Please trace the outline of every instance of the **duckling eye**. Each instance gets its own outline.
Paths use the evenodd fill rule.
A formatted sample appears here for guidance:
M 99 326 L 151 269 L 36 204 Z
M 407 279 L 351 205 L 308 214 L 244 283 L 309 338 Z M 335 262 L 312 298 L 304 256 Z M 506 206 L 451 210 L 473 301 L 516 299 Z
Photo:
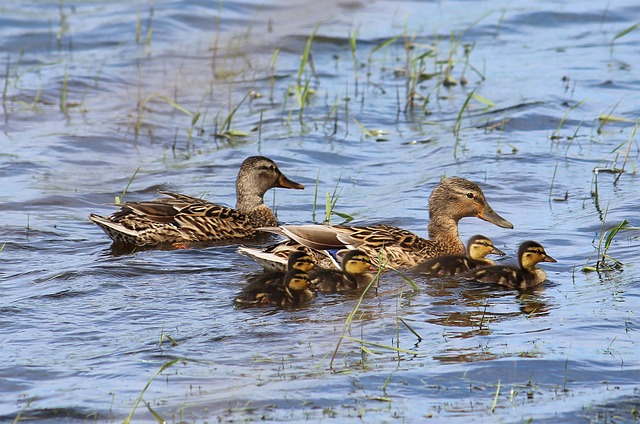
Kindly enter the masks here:
M 474 194 L 472 192 L 468 192 L 466 196 L 471 199 L 475 198 L 474 197 Z

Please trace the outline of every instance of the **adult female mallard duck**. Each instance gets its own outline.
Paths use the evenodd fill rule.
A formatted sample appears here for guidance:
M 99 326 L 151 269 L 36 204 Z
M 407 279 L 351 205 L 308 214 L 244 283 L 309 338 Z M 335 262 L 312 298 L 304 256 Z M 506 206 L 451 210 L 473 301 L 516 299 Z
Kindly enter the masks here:
M 315 269 L 309 272 L 309 277 L 312 283 L 319 292 L 333 292 L 351 290 L 366 287 L 372 280 L 374 276 L 369 271 L 371 268 L 371 262 L 369 256 L 361 250 L 350 250 L 343 256 L 342 263 L 342 270 L 328 269 Z
M 337 226 L 315 225 L 285 226 L 260 229 L 284 235 L 297 243 L 287 242 L 280 251 L 277 246 L 268 248 L 275 255 L 286 258 L 292 248 L 299 249 L 298 243 L 317 251 L 348 248 L 359 249 L 368 254 L 373 264 L 394 267 L 412 267 L 431 258 L 451 254 L 464 254 L 465 247 L 458 235 L 458 221 L 465 217 L 477 217 L 504 228 L 513 228 L 512 224 L 497 214 L 488 203 L 482 191 L 475 183 L 459 177 L 451 177 L 443 180 L 435 187 L 429 199 L 429 220 L 428 229 L 429 239 L 422 238 L 411 232 L 398 227 L 382 224 L 367 226 Z M 244 247 L 242 253 L 251 256 L 256 252 Z M 265 259 L 261 258 L 263 266 L 269 262 Z M 322 254 L 317 261 L 323 260 Z
M 310 281 L 309 276 L 305 271 L 293 268 L 287 272 L 283 278 L 279 280 L 271 280 L 266 282 L 260 281 L 256 281 L 249 285 L 238 295 L 234 301 L 238 307 L 264 306 L 271 305 L 277 306 L 283 308 L 297 307 L 311 300 L 315 294 Z
M 541 285 L 546 279 L 546 272 L 535 266 L 542 262 L 558 262 L 546 253 L 542 245 L 534 241 L 526 241 L 520 245 L 518 252 L 518 259 L 519 267 L 504 265 L 497 265 L 485 267 L 473 270 L 460 276 L 466 279 L 486 283 L 492 283 L 514 289 L 526 289 Z
M 120 205 L 121 209 L 108 217 L 90 213 L 89 219 L 95 223 L 116 243 L 140 246 L 168 243 L 201 242 L 215 241 L 254 236 L 257 227 L 278 225 L 273 212 L 264 204 L 263 197 L 266 191 L 275 187 L 303 189 L 304 186 L 287 178 L 272 160 L 261 156 L 255 156 L 245 159 L 240 168 L 236 182 L 236 209 L 216 204 L 197 198 L 175 193 L 167 192 L 161 193 L 171 197 L 139 202 L 128 202 Z
M 495 265 L 494 261 L 486 258 L 487 255 L 494 254 L 504 256 L 504 252 L 494 246 L 490 239 L 481 235 L 475 235 L 469 239 L 467 246 L 467 255 L 446 255 L 430 259 L 412 268 L 412 271 L 431 276 L 450 276 L 462 273 L 479 267 Z

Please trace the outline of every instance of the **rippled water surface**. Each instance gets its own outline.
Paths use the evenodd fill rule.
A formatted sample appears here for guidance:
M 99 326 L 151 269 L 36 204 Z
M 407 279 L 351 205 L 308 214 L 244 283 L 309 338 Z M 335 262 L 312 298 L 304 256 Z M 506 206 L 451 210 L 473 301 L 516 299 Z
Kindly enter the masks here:
M 349 422 L 449 421 L 454 422 L 627 422 L 639 419 L 640 398 L 638 216 L 640 186 L 636 172 L 639 148 L 633 132 L 640 110 L 638 5 L 636 1 L 491 2 L 459 1 L 208 2 L 193 0 L 155 1 L 14 1 L 0 5 L 0 69 L 3 87 L 0 144 L 0 336 L 0 421 L 120 422 L 132 413 L 134 422 L 334 421 Z M 544 265 L 550 281 L 536 291 L 524 293 L 449 281 L 416 281 L 422 289 L 414 290 L 398 274 L 384 274 L 378 292 L 367 295 L 349 326 L 344 323 L 358 301 L 358 296 L 322 295 L 301 310 L 234 309 L 231 300 L 258 266 L 235 252 L 236 245 L 165 251 L 113 252 L 108 238 L 86 218 L 90 212 L 108 214 L 134 174 L 126 199 L 150 199 L 161 188 L 235 204 L 234 180 L 242 159 L 255 153 L 272 157 L 287 176 L 308 186 L 304 191 L 273 190 L 265 197 L 285 223 L 323 221 L 325 193 L 339 192 L 336 211 L 353 216 L 357 223 L 382 221 L 426 234 L 428 194 L 442 176 L 458 175 L 479 182 L 494 209 L 516 226 L 508 231 L 473 218 L 460 221 L 461 237 L 485 233 L 512 257 L 522 240 L 537 239 L 559 263 Z M 582 267 L 597 264 L 596 247 L 605 232 L 626 219 L 630 227 L 615 235 L 607 253 L 624 265 L 616 272 L 584 273 Z M 301 59 L 313 31 L 310 61 Z

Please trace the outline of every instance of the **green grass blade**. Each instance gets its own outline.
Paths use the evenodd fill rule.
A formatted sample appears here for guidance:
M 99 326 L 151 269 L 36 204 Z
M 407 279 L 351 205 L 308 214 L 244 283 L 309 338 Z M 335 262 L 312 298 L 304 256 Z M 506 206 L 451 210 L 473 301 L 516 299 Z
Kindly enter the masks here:
M 628 223 L 628 222 L 625 218 L 622 222 L 608 232 L 608 235 L 606 239 L 604 247 L 604 251 L 606 252 L 609 248 L 613 239 L 617 233 L 623 229 Z
M 116 204 L 120 204 L 123 203 L 125 196 L 129 189 L 129 188 L 137 174 L 140 171 L 141 167 L 138 167 L 134 173 L 131 177 L 123 191 L 120 197 L 116 197 Z
M 489 107 L 495 107 L 496 105 L 495 103 L 488 99 L 473 92 L 472 95 L 473 99 L 488 106 Z
M 367 341 L 348 336 L 344 336 L 344 339 L 350 340 L 365 345 L 373 346 L 381 348 L 409 354 L 413 355 L 417 355 L 420 353 L 418 352 L 404 349 L 378 343 L 374 342 Z
M 613 41 L 614 41 L 625 36 L 640 27 L 640 23 L 637 23 L 621 31 L 614 36 Z
M 183 360 L 183 358 L 177 358 L 162 365 L 158 371 L 151 377 L 144 387 L 137 399 L 130 414 L 123 420 L 122 424 L 130 424 L 134 413 L 142 399 L 142 397 L 150 385 L 153 380 L 165 370 L 178 362 Z
M 399 34 L 401 35 L 396 36 L 381 43 L 376 46 L 371 50 L 370 55 L 371 56 L 372 55 L 379 50 L 393 43 L 405 35 L 403 34 Z
M 307 41 L 301 60 L 300 66 L 298 71 L 297 80 L 297 85 L 300 86 L 302 79 L 302 75 L 306 66 L 309 61 L 309 57 L 312 44 L 314 38 L 320 26 L 319 22 L 314 28 Z

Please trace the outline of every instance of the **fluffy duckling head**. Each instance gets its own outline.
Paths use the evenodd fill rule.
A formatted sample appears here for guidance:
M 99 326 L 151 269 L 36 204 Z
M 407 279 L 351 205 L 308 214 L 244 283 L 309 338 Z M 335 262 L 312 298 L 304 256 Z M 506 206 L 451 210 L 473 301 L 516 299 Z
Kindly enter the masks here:
M 538 263 L 543 262 L 558 262 L 546 253 L 542 245 L 534 241 L 526 241 L 519 246 L 518 256 L 519 262 L 521 267 L 529 271 L 533 271 Z
M 469 257 L 476 260 L 483 259 L 490 254 L 494 254 L 502 256 L 506 254 L 499 249 L 495 247 L 490 239 L 484 236 L 480 235 L 475 235 L 469 239 L 468 246 L 468 253 L 467 251 Z
M 296 269 L 290 269 L 286 274 L 284 278 L 284 285 L 291 290 L 296 291 L 304 291 L 310 289 L 312 285 L 309 278 L 308 274 L 306 272 Z
M 344 256 L 342 260 L 342 267 L 344 272 L 348 274 L 359 275 L 365 273 L 371 269 L 371 261 L 369 256 L 365 253 L 360 250 L 349 250 Z
M 446 216 L 453 219 L 457 222 L 464 217 L 477 217 L 503 228 L 513 228 L 513 224 L 503 218 L 494 211 L 488 203 L 482 190 L 474 183 L 463 178 L 457 177 L 449 177 L 440 182 L 434 189 L 429 200 L 429 211 L 430 219 Z
M 308 272 L 312 270 L 315 266 L 314 260 L 308 253 L 301 251 L 296 251 L 291 253 L 288 260 L 288 270 L 296 269 L 304 272 Z

